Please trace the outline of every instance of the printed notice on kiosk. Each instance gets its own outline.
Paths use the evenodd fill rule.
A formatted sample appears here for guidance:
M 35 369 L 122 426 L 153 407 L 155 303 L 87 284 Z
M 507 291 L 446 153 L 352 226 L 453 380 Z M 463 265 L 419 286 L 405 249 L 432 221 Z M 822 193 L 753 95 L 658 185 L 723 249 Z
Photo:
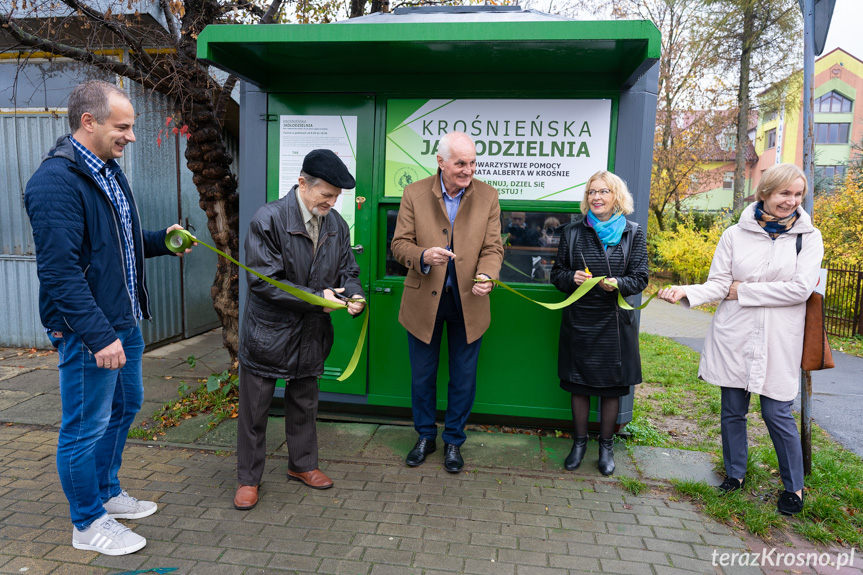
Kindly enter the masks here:
M 477 150 L 477 177 L 498 189 L 501 199 L 563 201 L 581 201 L 584 183 L 596 171 L 608 168 L 611 121 L 611 100 L 516 100 L 512 99 L 490 100 L 469 99 L 393 100 L 387 102 L 386 176 L 385 196 L 400 197 L 408 184 L 437 173 L 436 157 L 439 140 L 448 131 L 462 131 L 473 137 Z
M 279 198 L 284 197 L 297 182 L 304 158 L 313 149 L 330 149 L 343 160 L 351 174 L 356 174 L 356 159 L 355 148 L 357 129 L 357 116 L 280 115 L 279 178 Z M 347 222 L 353 235 L 354 220 L 355 190 L 343 190 L 336 203 L 335 208 Z M 342 209 L 345 205 L 350 209 Z

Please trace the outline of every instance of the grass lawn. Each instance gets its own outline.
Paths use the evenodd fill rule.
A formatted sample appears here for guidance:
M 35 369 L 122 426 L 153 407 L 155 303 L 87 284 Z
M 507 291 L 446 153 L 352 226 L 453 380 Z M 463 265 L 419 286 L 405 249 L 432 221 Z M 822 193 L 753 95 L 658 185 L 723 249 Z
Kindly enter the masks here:
M 845 338 L 833 336 L 829 336 L 830 345 L 833 350 L 840 351 L 847 354 L 859 357 L 863 357 L 863 336 L 858 335 L 850 338 Z
M 834 441 L 813 423 L 812 473 L 806 480 L 804 512 L 792 519 L 776 512 L 776 499 L 782 488 L 775 452 L 761 417 L 758 396 L 753 396 L 748 419 L 750 451 L 746 487 L 739 492 L 720 497 L 716 489 L 702 482 L 674 482 L 674 489 L 702 505 L 705 512 L 720 521 L 768 539 L 784 529 L 791 529 L 810 540 L 821 543 L 835 542 L 860 548 L 863 544 L 863 460 Z M 641 334 L 641 353 L 644 384 L 637 387 L 633 418 L 627 429 L 632 435 L 629 442 L 634 444 L 680 448 L 712 453 L 718 470 L 723 470 L 719 426 L 720 394 L 719 387 L 697 380 L 699 354 L 665 337 Z

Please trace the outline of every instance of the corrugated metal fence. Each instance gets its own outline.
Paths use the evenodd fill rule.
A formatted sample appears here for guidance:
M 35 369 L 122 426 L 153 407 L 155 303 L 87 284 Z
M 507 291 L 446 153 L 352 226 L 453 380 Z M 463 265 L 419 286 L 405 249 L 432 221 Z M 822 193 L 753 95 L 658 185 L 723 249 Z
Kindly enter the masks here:
M 23 203 L 24 186 L 38 166 L 42 157 L 60 136 L 68 132 L 66 115 L 36 114 L 1 114 L 0 119 L 0 194 L 0 293 L 4 294 L 4 301 L 0 308 L 0 345 L 24 347 L 46 347 L 50 345 L 39 320 L 37 294 L 38 288 L 32 231 Z
M 69 131 L 66 114 L 0 114 L 0 258 L 0 293 L 5 294 L 0 310 L 0 346 L 45 348 L 50 345 L 38 316 L 38 286 L 32 232 L 23 204 L 23 194 L 27 182 L 57 138 Z M 174 138 L 157 147 L 156 136 L 164 124 L 170 108 L 164 96 L 148 94 L 134 84 L 129 92 L 137 114 L 135 128 L 137 142 L 128 148 L 121 164 L 130 181 L 145 229 L 163 229 L 174 223 L 189 223 L 203 241 L 212 242 L 206 226 L 206 216 L 198 206 L 198 195 L 184 159 L 185 142 L 181 142 L 179 160 Z M 182 263 L 179 258 L 169 256 L 147 259 L 146 270 L 153 322 L 144 322 L 142 328 L 147 344 L 190 336 L 218 325 L 210 296 L 210 288 L 216 268 L 215 253 L 199 249 L 195 256 Z M 229 145 L 235 152 L 237 143 L 233 141 Z M 181 272 L 185 277 L 181 295 Z

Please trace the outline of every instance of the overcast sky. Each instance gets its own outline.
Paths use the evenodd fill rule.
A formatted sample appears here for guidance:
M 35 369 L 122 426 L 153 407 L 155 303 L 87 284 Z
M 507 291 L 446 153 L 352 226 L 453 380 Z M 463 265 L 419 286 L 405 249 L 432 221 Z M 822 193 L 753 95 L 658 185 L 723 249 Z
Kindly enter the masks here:
M 863 24 L 863 2 L 859 0 L 837 0 L 823 55 L 838 47 L 842 48 L 859 59 L 863 59 L 863 34 L 861 34 L 861 24 Z

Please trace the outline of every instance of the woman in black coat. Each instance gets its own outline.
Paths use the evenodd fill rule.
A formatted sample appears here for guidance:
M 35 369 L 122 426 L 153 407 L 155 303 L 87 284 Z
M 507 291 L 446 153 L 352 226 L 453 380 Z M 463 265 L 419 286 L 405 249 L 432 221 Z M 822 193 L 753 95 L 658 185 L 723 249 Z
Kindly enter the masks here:
M 558 253 L 551 275 L 552 284 L 568 295 L 594 274 L 608 276 L 575 303 L 564 309 L 560 330 L 558 370 L 562 388 L 570 392 L 575 435 L 572 449 L 565 461 L 565 468 L 572 471 L 579 466 L 586 450 L 588 422 L 591 396 L 600 396 L 599 470 L 606 476 L 614 472 L 613 433 L 619 410 L 620 397 L 627 395 L 631 386 L 641 382 L 641 367 L 638 344 L 638 328 L 635 312 L 619 308 L 617 289 L 625 298 L 637 295 L 646 288 L 648 281 L 648 260 L 644 230 L 623 217 L 633 211 L 632 197 L 622 179 L 608 171 L 599 171 L 588 180 L 580 208 L 585 217 L 566 225 L 561 236 Z

